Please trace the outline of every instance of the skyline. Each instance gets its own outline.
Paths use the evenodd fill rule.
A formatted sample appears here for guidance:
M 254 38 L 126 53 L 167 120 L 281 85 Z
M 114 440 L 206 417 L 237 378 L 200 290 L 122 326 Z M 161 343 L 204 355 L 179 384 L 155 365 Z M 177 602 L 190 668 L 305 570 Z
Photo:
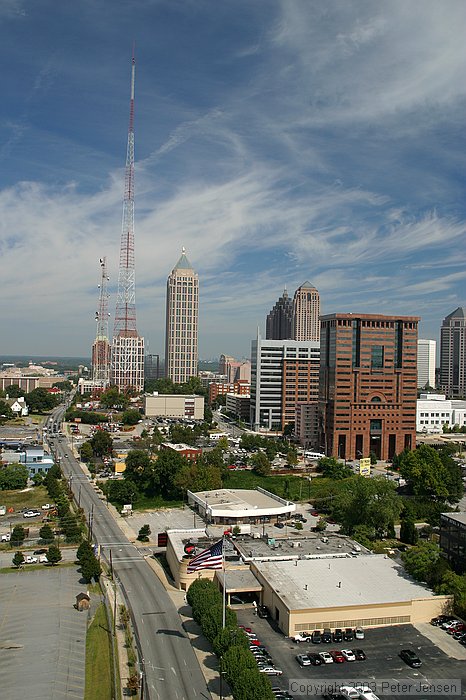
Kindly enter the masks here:
M 3 290 L 0 354 L 88 356 L 94 339 L 100 257 L 108 257 L 111 324 L 115 313 L 122 208 L 132 42 L 136 41 L 135 154 L 135 245 L 138 331 L 146 339 L 146 352 L 163 355 L 165 336 L 165 281 L 183 246 L 200 279 L 199 356 L 248 356 L 258 324 L 264 338 L 266 316 L 286 287 L 290 295 L 307 279 L 319 290 L 322 314 L 341 312 L 421 315 L 420 337 L 438 339 L 441 321 L 457 307 L 465 305 L 466 212 L 464 199 L 466 139 L 464 131 L 466 50 L 463 40 L 466 8 L 462 0 L 426 1 L 420 5 L 394 1 L 388 9 L 368 2 L 281 1 L 241 2 L 142 0 L 122 8 L 99 0 L 66 7 L 44 0 L 33 7 L 23 0 L 11 0 L 0 7 L 1 55 L 6 66 L 0 115 L 0 244 Z

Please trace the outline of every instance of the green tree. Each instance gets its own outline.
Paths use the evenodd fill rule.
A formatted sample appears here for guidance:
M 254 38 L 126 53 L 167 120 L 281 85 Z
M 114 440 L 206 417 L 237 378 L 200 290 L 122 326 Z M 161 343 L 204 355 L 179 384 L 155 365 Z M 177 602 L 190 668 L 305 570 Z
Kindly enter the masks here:
M 50 393 L 44 388 L 39 387 L 25 395 L 25 400 L 30 412 L 35 413 L 43 413 L 52 410 L 57 405 L 58 401 L 55 395 Z
M 446 571 L 443 576 L 442 581 L 436 589 L 436 593 L 443 595 L 453 595 L 454 599 L 454 609 L 460 616 L 464 617 L 466 610 L 466 574 L 459 575 L 451 571 Z
M 15 384 L 10 384 L 12 385 L 8 385 L 5 389 L 5 396 L 8 395 L 10 399 L 15 397 L 15 399 L 20 398 L 24 396 L 24 391 L 19 385 Z
M 352 535 L 353 539 L 363 546 L 370 550 L 373 546 L 373 542 L 375 539 L 375 532 L 374 528 L 364 524 L 360 524 L 355 527 Z
M 25 537 L 25 531 L 22 525 L 15 525 L 12 531 L 11 536 L 10 542 L 12 546 L 20 546 L 23 544 Z
M 400 457 L 399 462 L 399 470 L 401 475 L 407 482 L 412 493 L 421 498 L 445 501 L 449 498 L 449 474 L 441 460 L 438 452 L 433 448 L 427 445 L 423 444 L 413 451 L 403 453 Z
M 289 466 L 294 467 L 298 464 L 298 456 L 297 451 L 295 447 L 290 447 L 290 448 L 287 452 L 287 462 Z
M 407 544 L 412 545 L 416 545 L 419 539 L 418 534 L 415 524 L 414 520 L 410 518 L 402 518 L 400 525 L 400 541 Z
M 370 454 L 370 461 L 371 465 L 376 465 L 377 463 L 377 457 L 374 451 L 371 451 Z
M 13 557 L 12 562 L 15 567 L 19 569 L 24 564 L 25 558 L 22 552 L 17 550 Z
M 39 531 L 39 535 L 41 540 L 44 544 L 47 544 L 52 542 L 54 538 L 54 535 L 51 526 L 47 524 L 46 524 L 41 527 Z
M 95 556 L 84 559 L 81 564 L 81 572 L 83 577 L 85 581 L 90 583 L 93 580 L 98 581 L 102 570 L 99 562 Z
M 326 518 L 320 517 L 317 521 L 315 526 L 315 530 L 318 532 L 322 532 L 326 530 L 328 525 Z
M 94 455 L 94 451 L 91 442 L 87 441 L 83 442 L 79 450 L 81 459 L 83 463 L 88 463 L 93 460 Z
M 221 469 L 212 465 L 206 464 L 204 460 L 198 460 L 197 462 L 188 464 L 182 467 L 175 477 L 175 486 L 185 493 L 188 489 L 194 492 L 201 491 L 207 491 L 221 488 L 222 483 L 221 478 Z
M 103 392 L 100 397 L 100 404 L 102 408 L 111 409 L 125 409 L 129 404 L 129 398 L 124 394 L 120 393 L 117 387 L 111 387 Z
M 214 651 L 220 659 L 229 647 L 233 645 L 248 649 L 249 645 L 249 642 L 245 634 L 239 632 L 239 628 L 236 626 L 227 626 L 229 627 L 222 628 L 213 641 L 213 645 Z
M 123 412 L 121 420 L 124 425 L 132 426 L 137 425 L 141 418 L 141 414 L 138 410 L 134 409 L 129 409 Z
M 342 524 L 344 531 L 348 534 L 352 534 L 356 526 L 364 524 L 374 528 L 377 537 L 383 537 L 393 522 L 397 520 L 402 508 L 402 502 L 396 491 L 396 486 L 382 476 L 369 479 L 358 476 L 343 482 L 340 490 L 335 496 L 332 512 L 335 518 Z
M 137 539 L 140 541 L 144 542 L 148 542 L 150 538 L 151 530 L 149 524 L 145 524 L 140 528 Z
M 441 559 L 440 549 L 437 543 L 432 542 L 420 541 L 418 545 L 403 553 L 402 558 L 406 571 L 417 580 L 431 584 L 433 580 L 434 570 L 438 566 Z
M 78 562 L 82 563 L 86 559 L 95 556 L 93 547 L 91 543 L 87 540 L 83 540 L 80 544 L 77 550 L 77 558 Z
M 255 473 L 261 476 L 265 476 L 271 473 L 271 464 L 269 459 L 264 452 L 257 452 L 252 455 L 250 462 L 252 466 Z
M 73 387 L 71 382 L 66 380 L 64 381 L 58 381 L 53 384 L 53 387 L 57 388 L 61 391 L 63 392 L 67 392 L 71 391 Z
M 148 494 L 155 494 L 159 485 L 156 475 L 155 462 L 144 450 L 137 450 L 130 450 L 127 455 L 125 461 L 126 468 L 124 473 L 125 481 L 127 480 L 134 484 L 139 491 Z
M 105 455 L 111 455 L 113 448 L 113 441 L 108 431 L 102 430 L 97 430 L 94 434 L 90 441 L 95 456 L 101 457 Z
M 37 472 L 39 473 L 34 474 L 31 479 L 35 487 L 43 485 L 45 477 L 45 474 L 41 472 Z
M 12 463 L 0 469 L 0 490 L 14 490 L 26 488 L 29 476 L 29 472 L 26 465 L 17 463 Z
M 4 400 L 0 399 L 0 422 L 4 423 L 5 421 L 13 419 L 15 415 L 8 404 Z
M 129 479 L 125 478 L 124 480 L 107 481 L 104 487 L 104 491 L 111 502 L 121 506 L 128 504 L 136 504 L 140 496 L 140 493 L 135 483 Z
M 317 471 L 322 473 L 323 476 L 329 479 L 340 480 L 352 477 L 353 473 L 350 467 L 340 462 L 335 457 L 325 457 L 318 460 L 317 467 Z
M 47 558 L 48 562 L 52 564 L 52 566 L 54 566 L 61 561 L 62 557 L 62 555 L 61 551 L 58 546 L 54 545 L 51 545 L 48 549 Z

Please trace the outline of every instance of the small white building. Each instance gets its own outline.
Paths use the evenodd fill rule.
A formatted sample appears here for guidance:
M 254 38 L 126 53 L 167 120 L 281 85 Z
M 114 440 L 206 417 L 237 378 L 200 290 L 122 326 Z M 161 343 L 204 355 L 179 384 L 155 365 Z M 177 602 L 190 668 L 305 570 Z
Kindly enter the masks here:
M 28 407 L 23 396 L 18 398 L 6 399 L 7 404 L 16 416 L 28 416 Z
M 289 518 L 296 510 L 295 504 L 259 487 L 255 490 L 241 489 L 220 489 L 195 493 L 187 491 L 188 502 L 199 514 L 209 522 L 235 526 L 240 523 L 263 523 L 277 520 L 283 518 Z
M 417 401 L 416 420 L 416 431 L 419 433 L 434 433 L 438 434 L 442 433 L 444 424 L 450 427 L 457 425 L 461 427 L 466 425 L 466 401 L 446 399 L 445 395 L 441 394 L 430 394 L 426 393 L 421 395 Z

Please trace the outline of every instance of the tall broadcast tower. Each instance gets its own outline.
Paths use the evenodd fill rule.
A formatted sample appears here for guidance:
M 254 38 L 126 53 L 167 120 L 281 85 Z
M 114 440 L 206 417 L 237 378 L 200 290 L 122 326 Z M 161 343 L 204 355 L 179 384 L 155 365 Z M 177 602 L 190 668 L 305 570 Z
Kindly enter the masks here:
M 100 259 L 101 273 L 101 278 L 99 286 L 99 308 L 95 315 L 97 327 L 95 340 L 92 347 L 92 378 L 95 386 L 104 389 L 110 384 L 110 365 L 111 361 L 110 346 L 108 335 L 108 320 L 109 316 L 108 309 L 108 301 L 109 297 L 108 290 L 108 276 L 106 266 L 106 257 Z
M 139 392 L 143 390 L 144 376 L 144 338 L 139 336 L 136 327 L 135 282 L 134 229 L 134 99 L 135 77 L 135 58 L 133 49 L 131 76 L 130 110 L 129 121 L 122 223 L 117 301 L 112 346 L 112 384 L 116 385 L 120 391 L 134 390 Z

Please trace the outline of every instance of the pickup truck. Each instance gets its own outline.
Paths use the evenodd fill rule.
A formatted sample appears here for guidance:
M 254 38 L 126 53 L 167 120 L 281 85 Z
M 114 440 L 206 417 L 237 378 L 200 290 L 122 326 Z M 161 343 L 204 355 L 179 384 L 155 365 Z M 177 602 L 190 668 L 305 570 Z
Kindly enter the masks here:
M 11 534 L 9 533 L 5 533 L 0 536 L 0 541 L 3 542 L 9 542 L 11 538 Z
M 311 636 L 308 632 L 304 632 L 302 633 L 298 633 L 291 637 L 292 641 L 296 643 L 307 642 L 311 642 L 312 640 Z
M 28 556 L 25 557 L 24 562 L 26 564 L 34 564 L 38 562 L 38 561 L 37 557 L 28 555 Z

